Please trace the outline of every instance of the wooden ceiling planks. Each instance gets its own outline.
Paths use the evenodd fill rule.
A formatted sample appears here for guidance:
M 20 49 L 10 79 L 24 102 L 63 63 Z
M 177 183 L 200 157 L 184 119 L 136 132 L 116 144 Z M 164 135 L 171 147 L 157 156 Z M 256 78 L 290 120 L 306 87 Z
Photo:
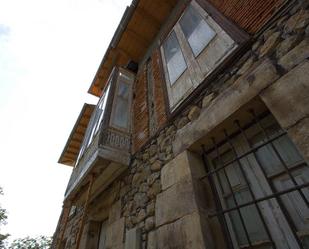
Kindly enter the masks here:
M 110 47 L 107 51 L 93 82 L 88 92 L 96 96 L 100 96 L 102 90 L 107 82 L 109 76 L 114 66 L 126 66 L 129 61 L 132 60 L 138 62 L 140 61 L 168 16 L 176 4 L 178 0 L 164 0 L 160 1 L 146 0 L 140 0 L 134 10 L 132 15 L 120 37 L 115 47 Z
M 86 130 L 88 124 L 95 106 L 93 105 L 88 104 L 84 104 L 84 105 L 74 126 L 71 132 L 66 144 L 58 161 L 58 163 L 64 164 L 70 166 L 74 166 L 78 156 L 79 152 Z

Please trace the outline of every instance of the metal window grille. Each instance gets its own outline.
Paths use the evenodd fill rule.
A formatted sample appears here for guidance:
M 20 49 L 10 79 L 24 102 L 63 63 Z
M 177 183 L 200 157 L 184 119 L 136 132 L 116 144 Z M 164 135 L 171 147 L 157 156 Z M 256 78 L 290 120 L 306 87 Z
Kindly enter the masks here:
M 261 248 L 255 244 L 250 235 L 243 213 L 244 208 L 251 207 L 255 207 L 260 220 L 267 236 L 267 246 L 262 248 L 279 248 L 276 244 L 271 232 L 271 228 L 265 219 L 265 215 L 262 214 L 261 203 L 272 200 L 276 201 L 283 214 L 299 248 L 304 249 L 309 248 L 300 235 L 300 232 L 295 223 L 291 214 L 287 208 L 283 200 L 284 196 L 297 192 L 308 209 L 308 197 L 304 191 L 308 191 L 309 183 L 309 179 L 303 183 L 299 183 L 295 177 L 294 173 L 297 169 L 308 166 L 303 159 L 297 162 L 293 167 L 286 162 L 283 157 L 282 151 L 279 151 L 276 145 L 281 138 L 288 135 L 281 127 L 276 134 L 270 134 L 262 120 L 267 117 L 272 116 L 268 111 L 258 116 L 254 110 L 249 110 L 252 117 L 251 123 L 242 124 L 237 120 L 233 121 L 236 128 L 237 126 L 237 131 L 229 134 L 228 130 L 223 130 L 224 140 L 219 142 L 215 138 L 211 138 L 212 142 L 212 148 L 202 145 L 203 155 L 203 159 L 207 174 L 200 179 L 207 178 L 212 190 L 216 207 L 216 212 L 209 214 L 211 218 L 217 217 L 222 226 L 222 229 L 229 248 L 235 248 L 235 238 L 232 242 L 231 233 L 231 226 L 228 225 L 228 217 L 233 212 L 237 214 L 240 220 L 238 224 L 243 229 L 247 244 L 240 244 L 238 240 L 236 247 L 243 248 Z M 292 184 L 292 186 L 279 191 L 271 177 L 266 171 L 259 158 L 257 153 L 267 146 L 272 149 L 275 157 L 279 160 L 282 166 L 282 172 L 279 174 L 284 174 Z M 247 175 L 246 166 L 242 161 L 250 156 L 254 157 L 260 170 L 271 190 L 270 194 L 265 195 L 261 197 L 256 195 L 251 182 Z M 241 202 L 237 199 L 235 192 L 232 188 L 231 183 L 227 174 L 227 168 L 232 164 L 238 168 L 237 172 L 242 178 L 247 186 L 251 201 Z M 226 177 L 225 188 L 229 188 L 231 194 L 231 198 L 234 203 L 234 207 L 227 207 L 223 202 L 222 192 L 223 187 L 219 174 Z M 247 133 L 248 129 L 254 126 L 263 135 L 258 144 L 253 144 Z M 246 150 L 241 154 L 237 151 L 233 142 L 235 137 L 240 137 L 248 145 Z M 233 155 L 233 158 L 228 161 L 224 162 L 220 150 L 223 145 L 227 146 Z M 216 159 L 219 163 L 215 165 L 210 161 L 215 159 L 209 157 L 210 154 L 215 155 Z

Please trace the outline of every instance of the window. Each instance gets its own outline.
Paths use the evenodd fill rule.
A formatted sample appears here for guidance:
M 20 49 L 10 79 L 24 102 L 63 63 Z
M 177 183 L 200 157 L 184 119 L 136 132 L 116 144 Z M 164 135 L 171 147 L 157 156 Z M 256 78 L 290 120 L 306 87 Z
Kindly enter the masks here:
M 115 114 L 113 120 L 113 124 L 122 128 L 126 128 L 128 125 L 128 119 L 129 115 L 128 111 L 129 101 L 129 86 L 128 84 L 124 82 L 120 82 L 118 86 L 116 97 L 116 99 Z
M 107 99 L 109 95 L 110 85 L 110 81 L 105 88 L 102 94 L 94 111 L 93 112 L 87 127 L 84 138 L 76 163 L 77 164 L 84 152 L 92 142 L 99 129 L 100 126 L 105 112 L 106 107 Z
M 236 43 L 230 35 L 222 29 L 204 9 L 194 1 L 192 1 L 166 38 L 162 43 L 161 50 L 163 64 L 168 94 L 170 109 L 175 110 L 180 103 L 193 92 L 194 89 L 210 74 L 236 49 L 240 46 L 240 42 Z
M 124 70 L 120 69 L 119 74 L 120 75 L 118 75 L 115 94 L 113 102 L 113 107 L 111 116 L 111 120 L 110 124 L 114 127 L 124 131 L 129 131 L 130 127 L 131 100 L 132 96 L 132 84 L 134 80 L 134 78 L 132 74 Z
M 308 166 L 286 133 L 268 112 L 258 116 L 252 111 L 252 123 L 243 124 L 236 120 L 232 133 L 225 130 L 223 134 L 224 138 L 219 141 L 213 140 L 213 147 L 203 152 L 207 162 L 207 177 L 212 185 L 218 204 L 218 211 L 211 217 L 220 217 L 224 220 L 223 225 L 229 233 L 226 237 L 230 239 L 234 248 L 251 248 L 268 249 L 272 248 L 295 249 L 309 249 L 309 170 Z
M 114 68 L 98 102 L 92 114 L 86 130 L 85 134 L 78 157 L 76 164 L 77 164 L 89 146 L 92 144 L 100 129 L 106 130 L 111 127 L 119 131 L 128 133 L 130 130 L 130 114 L 132 98 L 132 87 L 134 79 L 134 75 L 126 70 L 121 68 Z M 119 145 L 119 140 L 123 141 L 125 140 L 118 137 L 116 143 L 117 141 Z

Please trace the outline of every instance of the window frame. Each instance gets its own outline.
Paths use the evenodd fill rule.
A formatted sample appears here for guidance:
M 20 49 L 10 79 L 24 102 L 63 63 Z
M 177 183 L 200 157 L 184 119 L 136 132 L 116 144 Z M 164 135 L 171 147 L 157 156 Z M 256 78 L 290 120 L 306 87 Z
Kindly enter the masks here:
M 112 129 L 116 131 L 116 132 L 130 134 L 131 130 L 132 117 L 131 115 L 132 111 L 133 87 L 135 77 L 134 73 L 130 72 L 129 70 L 118 67 L 114 67 L 105 86 L 92 114 L 88 124 L 86 130 L 79 152 L 75 165 L 76 167 L 84 155 L 87 150 L 92 144 L 95 140 L 96 136 L 104 129 Z M 128 98 L 129 111 L 128 118 L 128 126 L 125 128 L 116 125 L 113 122 L 115 116 L 117 100 L 117 93 L 119 86 L 121 75 L 122 74 L 127 78 L 124 82 L 129 85 Z M 102 114 L 100 116 L 99 109 L 99 105 L 106 101 L 105 107 Z
M 297 235 L 293 226 L 297 217 L 293 217 L 290 213 L 292 209 L 288 211 L 286 203 L 282 199 L 289 196 L 293 193 L 293 197 L 302 195 L 294 194 L 304 192 L 299 189 L 293 190 L 290 186 L 282 190 L 276 187 L 276 181 L 271 174 L 262 173 L 264 166 L 259 160 L 253 157 L 258 151 L 266 148 L 270 145 L 274 144 L 280 156 L 285 155 L 277 148 L 284 148 L 283 138 L 287 138 L 292 148 L 296 149 L 296 146 L 288 136 L 287 132 L 282 129 L 275 118 L 268 112 L 257 115 L 253 114 L 254 118 L 253 123 L 244 125 L 238 125 L 239 129 L 232 134 L 226 136 L 225 140 L 213 140 L 213 147 L 207 150 L 203 149 L 203 154 L 207 173 L 206 174 L 213 191 L 214 197 L 219 203 L 216 212 L 210 215 L 210 217 L 224 217 L 225 223 L 221 225 L 227 228 L 229 234 L 224 234 L 233 241 L 234 247 L 238 249 L 236 232 L 229 216 L 231 213 L 254 205 L 259 206 L 262 211 L 264 219 L 268 220 L 268 229 L 273 230 L 269 224 L 274 224 L 269 221 L 272 216 L 277 218 L 281 215 L 285 221 L 280 222 L 280 229 L 284 229 L 282 234 L 291 234 L 295 241 L 290 240 L 289 243 L 294 243 L 302 237 L 302 228 L 298 228 Z M 254 197 L 244 203 L 236 203 L 236 207 L 228 207 L 225 195 L 221 188 L 223 186 L 219 176 L 221 170 L 228 174 L 227 169 L 235 163 L 239 165 L 235 167 L 242 168 L 246 176 L 239 176 L 248 180 L 248 186 L 253 192 Z M 307 175 L 306 166 L 307 165 L 301 153 L 297 150 L 299 161 L 286 163 L 287 158 L 284 160 L 288 168 L 288 172 L 294 173 L 303 170 L 302 175 Z M 213 162 L 219 156 L 234 148 L 236 155 L 234 155 L 232 160 L 225 162 L 216 169 Z M 259 145 L 251 141 L 262 132 L 264 128 L 267 135 L 262 136 L 263 139 L 258 138 Z M 283 172 L 284 176 L 278 175 L 273 176 L 280 182 L 281 177 L 288 177 L 287 173 Z M 270 202 L 274 210 L 265 215 Z M 233 196 L 240 189 L 230 189 Z M 272 128 L 274 123 L 276 128 L 269 134 L 268 128 Z M 271 243 L 273 238 L 269 240 L 260 242 L 267 244 Z M 308 182 L 304 183 L 298 183 L 298 186 L 304 185 L 308 186 Z M 249 245 L 243 245 L 239 248 L 246 247 Z M 271 116 L 271 123 L 267 118 Z M 253 243 L 251 248 L 255 248 Z M 298 208 L 301 208 L 300 202 Z M 278 234 L 277 241 L 280 236 Z M 293 175 L 294 179 L 297 176 Z M 253 148 L 260 148 L 254 150 Z
M 176 33 L 174 29 L 168 34 L 168 35 L 162 45 L 162 52 L 164 59 L 166 67 L 166 73 L 168 77 L 168 83 L 172 86 L 177 83 L 178 79 L 184 74 L 187 69 L 188 71 L 188 64 L 185 57 L 184 53 L 182 49 L 178 38 Z M 185 66 L 184 70 L 178 76 L 175 80 L 176 81 L 171 82 L 170 71 L 168 68 L 168 64 L 166 60 L 165 49 L 164 44 L 165 46 L 165 42 L 167 42 L 168 38 L 172 36 L 172 34 L 174 34 L 178 45 L 180 49 L 180 52 L 184 60 Z
M 190 0 L 182 4 L 179 9 L 175 12 L 173 17 L 168 21 L 162 29 L 162 34 L 159 38 L 158 44 L 160 52 L 160 62 L 161 74 L 164 79 L 163 87 L 165 90 L 165 96 L 168 115 L 171 118 L 175 117 L 191 103 L 201 100 L 199 94 L 222 70 L 228 66 L 232 59 L 246 52 L 243 48 L 247 45 L 251 43 L 249 34 L 231 22 L 211 4 L 206 0 Z M 166 64 L 164 52 L 162 48 L 165 41 L 170 34 L 179 23 L 186 10 L 192 3 L 196 5 L 210 17 L 216 25 L 226 33 L 238 46 L 218 65 L 214 69 L 210 74 L 205 77 L 200 75 L 197 84 L 189 93 L 184 95 L 177 103 L 172 106 L 170 103 L 172 98 L 168 88 L 170 83 L 166 74 Z M 195 59 L 194 54 L 188 42 L 187 46 Z M 205 49 L 209 43 L 208 43 L 196 57 L 198 57 Z M 187 64 L 187 56 L 183 55 Z M 213 29 L 207 21 L 206 23 Z M 183 76 L 188 69 L 183 72 Z M 182 54 L 184 52 L 181 46 Z M 179 42 L 180 42 L 177 36 L 177 31 L 176 36 Z M 177 84 L 177 80 L 176 82 L 173 84 Z
M 112 105 L 109 122 L 109 126 L 122 131 L 128 133 L 131 131 L 132 121 L 131 115 L 132 111 L 133 87 L 134 81 L 134 74 L 129 72 L 128 70 L 125 70 L 121 68 L 118 68 L 118 72 L 117 79 L 115 83 L 113 95 Z M 113 123 L 116 113 L 116 108 L 118 97 L 118 92 L 119 86 L 121 82 L 127 84 L 128 86 L 128 115 L 127 126 L 126 128 L 122 127 L 119 126 Z M 123 74 L 125 77 L 122 78 L 125 80 L 120 79 L 123 77 L 120 74 Z

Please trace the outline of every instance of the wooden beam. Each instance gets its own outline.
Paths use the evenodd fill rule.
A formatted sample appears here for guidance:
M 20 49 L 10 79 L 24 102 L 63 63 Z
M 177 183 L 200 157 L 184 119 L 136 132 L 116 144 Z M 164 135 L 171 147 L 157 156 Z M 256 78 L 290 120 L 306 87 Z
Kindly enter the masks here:
M 78 231 L 76 243 L 76 249 L 79 249 L 81 239 L 84 227 L 86 217 L 89 204 L 89 201 L 91 193 L 94 180 L 94 176 L 92 174 L 90 177 L 86 199 L 83 210 L 83 213 L 80 226 Z
M 72 148 L 75 149 L 80 150 L 80 147 L 72 145 L 69 145 L 68 148 Z
M 70 146 L 66 151 L 67 153 L 72 154 L 78 154 L 79 153 L 79 149 L 70 148 Z
M 76 161 L 77 157 L 76 155 L 75 157 L 69 156 L 64 156 L 64 158 L 62 159 L 67 160 Z
M 73 152 L 71 152 L 67 150 L 65 154 L 70 155 L 76 156 L 75 155 L 77 154 Z

